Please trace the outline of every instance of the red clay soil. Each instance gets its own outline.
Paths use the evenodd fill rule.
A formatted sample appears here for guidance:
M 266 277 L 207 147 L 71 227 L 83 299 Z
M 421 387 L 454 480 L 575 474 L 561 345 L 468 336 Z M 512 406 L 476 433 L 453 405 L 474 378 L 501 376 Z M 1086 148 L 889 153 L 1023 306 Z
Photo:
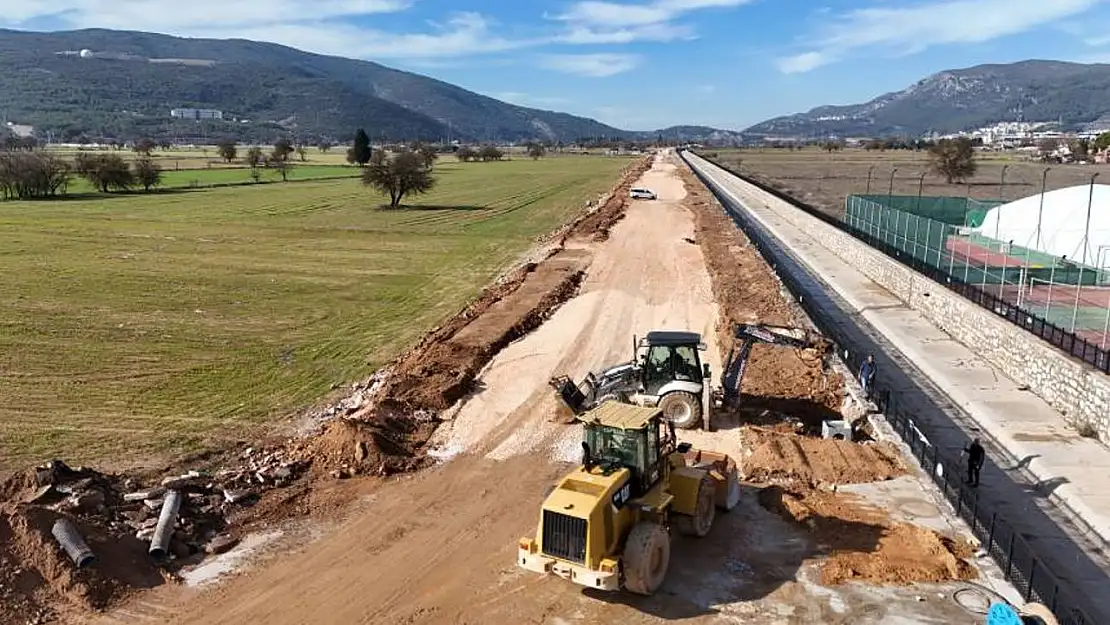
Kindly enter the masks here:
M 746 480 L 765 483 L 785 480 L 811 487 L 826 485 L 870 483 L 892 479 L 907 473 L 897 449 L 887 443 L 870 443 L 863 444 L 845 440 L 825 439 L 780 432 L 753 436 L 750 428 L 745 427 L 743 431 L 746 439 L 755 450 L 742 461 L 742 473 Z
M 885 512 L 868 505 L 852 495 L 804 489 L 785 490 L 774 485 L 761 489 L 758 500 L 764 508 L 807 530 L 818 547 L 818 553 L 826 556 L 821 566 L 822 584 L 831 585 L 854 581 L 893 585 L 975 579 L 978 574 L 968 560 L 974 552 L 968 544 L 915 525 L 892 521 Z
M 688 193 L 686 204 L 695 213 L 696 242 L 702 249 L 712 281 L 713 292 L 720 311 L 717 333 L 723 359 L 736 342 L 732 330 L 735 324 L 756 322 L 807 328 L 809 324 L 801 310 L 785 291 L 777 276 L 700 180 L 683 164 L 679 168 Z M 824 368 L 820 360 L 806 362 L 794 349 L 758 344 L 753 349 L 750 362 L 742 384 L 743 404 L 746 409 L 766 409 L 813 423 L 838 418 L 844 391 L 841 376 Z

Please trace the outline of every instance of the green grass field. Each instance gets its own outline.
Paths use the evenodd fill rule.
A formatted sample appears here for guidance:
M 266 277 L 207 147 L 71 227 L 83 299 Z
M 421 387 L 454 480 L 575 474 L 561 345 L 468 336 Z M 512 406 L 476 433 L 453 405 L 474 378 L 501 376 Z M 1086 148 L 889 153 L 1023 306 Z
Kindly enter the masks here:
M 401 210 L 380 209 L 383 199 L 352 179 L 110 196 L 69 201 L 0 202 L 0 397 L 0 470 L 59 456 L 75 462 L 123 463 L 133 459 L 194 449 L 214 439 L 248 436 L 273 420 L 316 402 L 333 387 L 368 375 L 461 306 L 533 244 L 536 236 L 554 229 L 614 183 L 627 158 L 563 157 L 543 160 L 464 165 L 445 161 L 438 169 L 438 189 Z

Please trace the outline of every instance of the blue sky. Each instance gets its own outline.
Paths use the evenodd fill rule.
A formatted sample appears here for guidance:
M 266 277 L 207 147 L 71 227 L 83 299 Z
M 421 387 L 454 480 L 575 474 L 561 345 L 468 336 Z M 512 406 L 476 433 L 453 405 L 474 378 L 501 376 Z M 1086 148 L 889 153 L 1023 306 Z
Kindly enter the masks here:
M 556 0 L 5 0 L 0 3 L 0 26 L 34 30 L 53 30 L 96 27 L 142 30 L 197 37 L 236 37 L 277 42 L 310 51 L 365 59 L 424 74 L 518 104 L 590 116 L 625 129 L 650 129 L 676 124 L 701 124 L 737 130 L 776 115 L 803 111 L 818 105 L 855 103 L 905 87 L 933 72 L 985 63 L 1041 58 L 1110 63 L 1110 0 L 640 0 L 623 2 Z

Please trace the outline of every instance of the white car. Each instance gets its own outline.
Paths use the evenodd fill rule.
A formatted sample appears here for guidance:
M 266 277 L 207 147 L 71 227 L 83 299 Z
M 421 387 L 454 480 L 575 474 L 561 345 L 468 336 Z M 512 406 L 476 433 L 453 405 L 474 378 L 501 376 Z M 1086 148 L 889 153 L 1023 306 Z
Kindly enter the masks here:
M 630 191 L 630 197 L 634 199 L 641 199 L 656 200 L 657 198 L 656 194 L 651 190 L 643 188 L 632 188 Z

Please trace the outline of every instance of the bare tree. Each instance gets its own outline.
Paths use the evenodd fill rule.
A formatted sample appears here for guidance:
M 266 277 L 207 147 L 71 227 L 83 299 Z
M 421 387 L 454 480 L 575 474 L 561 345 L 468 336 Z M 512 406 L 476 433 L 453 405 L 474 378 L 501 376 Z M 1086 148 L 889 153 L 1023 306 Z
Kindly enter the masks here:
M 929 149 L 929 165 L 931 170 L 938 175 L 944 176 L 948 184 L 967 181 L 978 170 L 972 141 L 964 136 L 954 139 L 942 139 Z
M 237 156 L 237 145 L 235 141 L 231 140 L 226 140 L 218 143 L 218 148 L 220 155 L 227 163 L 231 163 Z
M 52 197 L 66 192 L 71 176 L 71 168 L 67 162 L 50 154 L 18 152 L 0 153 L 0 196 L 4 199 L 27 199 Z
M 142 186 L 146 192 L 150 192 L 151 188 L 160 185 L 162 180 L 162 170 L 160 166 L 147 156 L 138 160 L 133 163 L 133 175 L 135 182 Z
M 532 142 L 527 145 L 527 153 L 533 160 L 537 160 L 545 155 L 546 149 L 543 144 L 536 142 Z
M 297 145 L 295 149 L 298 156 L 301 162 L 307 162 L 307 147 L 301 143 L 301 145 Z
M 436 161 L 439 156 L 438 151 L 434 146 L 421 144 L 415 151 L 420 155 L 424 162 L 427 169 L 432 170 Z
M 478 153 L 479 158 L 484 162 L 494 161 L 498 161 L 503 158 L 504 154 L 497 146 L 488 145 L 481 148 Z
M 261 148 L 256 146 L 255 146 L 248 149 L 245 160 L 249 167 L 256 168 L 264 164 L 265 157 Z
M 284 161 L 288 159 L 289 155 L 295 151 L 295 148 L 289 140 L 283 138 L 278 140 L 274 143 L 271 155 L 272 159 L 278 159 Z
M 117 154 L 100 154 L 78 153 L 74 167 L 76 172 L 87 180 L 102 192 L 106 193 L 112 190 L 127 190 L 135 184 L 134 176 L 125 160 Z
M 392 158 L 380 157 L 372 157 L 363 174 L 362 180 L 365 185 L 370 186 L 390 196 L 390 208 L 397 208 L 406 195 L 426 193 L 434 187 L 436 180 L 432 175 L 425 158 L 419 153 L 407 149 L 395 154 Z M 379 149 L 375 154 L 382 154 Z
M 275 151 L 275 153 L 271 154 L 266 160 L 266 167 L 273 169 L 279 172 L 283 182 L 286 182 L 288 177 L 289 172 L 293 169 L 294 165 L 291 161 L 288 160 L 287 155 L 285 157 L 279 156 L 279 153 Z
M 142 156 L 149 157 L 151 153 L 158 145 L 152 140 L 148 138 L 143 138 L 138 140 L 134 143 L 133 150 Z
M 478 154 L 471 146 L 460 146 L 456 152 L 455 155 L 458 160 L 462 162 L 469 162 L 479 157 Z

